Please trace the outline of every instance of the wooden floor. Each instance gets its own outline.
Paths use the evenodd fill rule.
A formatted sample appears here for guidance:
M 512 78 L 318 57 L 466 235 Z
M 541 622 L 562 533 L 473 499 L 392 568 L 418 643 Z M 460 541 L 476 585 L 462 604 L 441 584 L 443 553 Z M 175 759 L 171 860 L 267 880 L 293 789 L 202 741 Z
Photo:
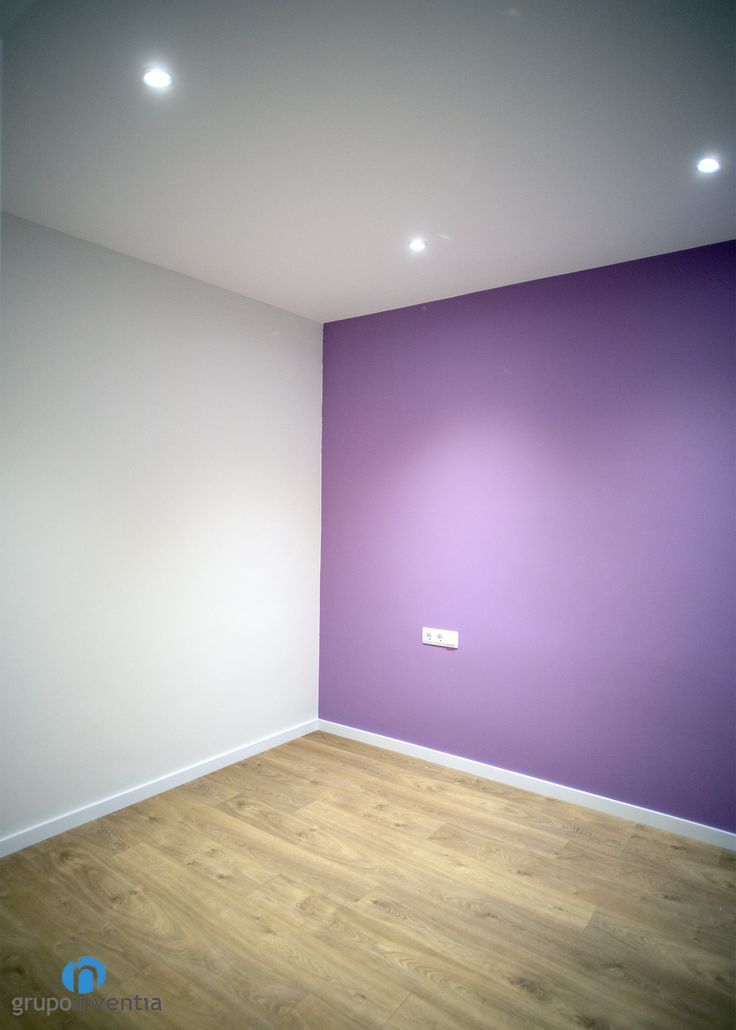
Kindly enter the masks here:
M 713 1030 L 733 1027 L 735 855 L 699 843 L 322 733 L 315 733 L 18 853 L 0 862 L 2 1026 L 220 1028 L 447 1030 L 542 1028 Z M 90 954 L 105 964 L 109 976 L 99 995 L 162 998 L 162 1012 L 26 1014 L 13 1020 L 9 1002 L 16 997 L 66 997 L 59 971 L 68 962 Z

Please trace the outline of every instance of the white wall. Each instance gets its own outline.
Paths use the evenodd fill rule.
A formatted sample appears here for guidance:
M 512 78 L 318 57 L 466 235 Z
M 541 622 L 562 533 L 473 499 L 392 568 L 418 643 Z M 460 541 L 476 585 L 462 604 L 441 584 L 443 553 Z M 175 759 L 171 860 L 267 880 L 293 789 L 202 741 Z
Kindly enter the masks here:
M 0 838 L 316 716 L 320 515 L 321 327 L 316 323 L 10 216 L 4 216 L 0 398 L 2 477 L 0 679 L 2 693 Z

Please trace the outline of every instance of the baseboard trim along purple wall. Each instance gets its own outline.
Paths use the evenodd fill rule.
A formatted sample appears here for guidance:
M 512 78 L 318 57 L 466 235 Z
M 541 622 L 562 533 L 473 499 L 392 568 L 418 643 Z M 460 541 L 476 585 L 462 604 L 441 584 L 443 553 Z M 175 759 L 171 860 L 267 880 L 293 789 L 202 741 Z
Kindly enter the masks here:
M 0 858 L 194 780 L 200 777 L 318 730 L 323 731 L 414 757 L 481 777 L 648 825 L 720 847 L 736 851 L 736 834 L 620 802 L 418 745 L 321 719 L 313 719 L 265 738 L 251 742 L 229 752 L 209 758 L 155 780 L 47 820 L 0 839 Z
M 736 570 L 734 416 L 736 393 L 736 249 L 732 241 L 327 324 L 324 329 L 323 460 L 319 717 L 402 740 L 729 832 L 736 831 L 734 726 L 736 722 Z M 422 645 L 422 626 L 459 631 L 458 650 Z
M 320 730 L 453 769 L 496 782 L 573 804 L 630 821 L 635 822 L 736 852 L 736 833 L 730 832 L 615 800 L 490 765 L 363 730 L 320 719 L 318 725 Z

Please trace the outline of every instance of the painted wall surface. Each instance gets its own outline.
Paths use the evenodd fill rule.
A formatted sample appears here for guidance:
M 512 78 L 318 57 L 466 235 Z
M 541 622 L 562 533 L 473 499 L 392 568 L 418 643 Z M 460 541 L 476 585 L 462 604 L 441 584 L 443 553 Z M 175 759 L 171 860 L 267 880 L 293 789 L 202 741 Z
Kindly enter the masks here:
M 0 678 L 3 708 L 0 724 L 1 837 L 313 718 L 317 705 L 321 402 L 321 327 L 313 322 L 15 218 L 3 219 L 2 364 L 0 370 L 0 454 L 2 473 Z
M 323 518 L 320 713 L 322 717 L 726 829 L 736 829 L 732 810 L 735 657 L 734 406 L 734 247 L 722 244 L 329 324 L 324 336 Z M 460 649 L 454 653 L 421 645 L 422 625 L 460 630 Z

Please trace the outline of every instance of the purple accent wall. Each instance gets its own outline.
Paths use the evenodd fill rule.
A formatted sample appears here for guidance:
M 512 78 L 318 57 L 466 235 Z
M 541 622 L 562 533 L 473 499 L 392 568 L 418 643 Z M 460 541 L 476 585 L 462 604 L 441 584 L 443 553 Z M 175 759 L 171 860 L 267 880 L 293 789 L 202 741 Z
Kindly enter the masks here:
M 733 831 L 736 598 L 734 423 L 734 244 L 720 244 L 328 324 L 324 336 L 323 522 L 320 711 L 322 717 Z M 420 644 L 422 625 L 460 630 L 460 649 L 454 653 Z

